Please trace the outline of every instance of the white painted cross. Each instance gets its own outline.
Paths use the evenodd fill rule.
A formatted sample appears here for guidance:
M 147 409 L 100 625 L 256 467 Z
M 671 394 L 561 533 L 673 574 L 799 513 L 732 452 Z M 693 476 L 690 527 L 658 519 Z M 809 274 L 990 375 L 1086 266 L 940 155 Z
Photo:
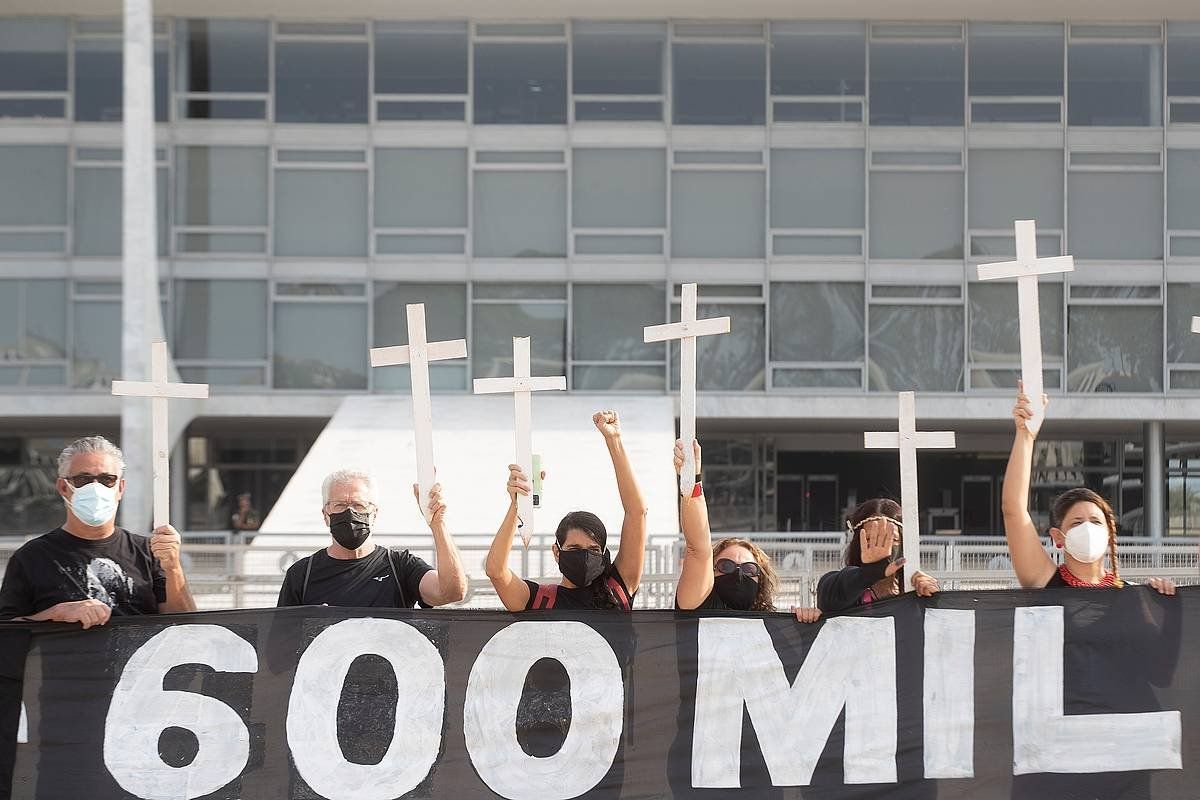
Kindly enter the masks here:
M 1017 277 L 1022 376 L 1024 393 L 1029 397 L 1033 411 L 1033 418 L 1027 422 L 1027 428 L 1036 435 L 1044 419 L 1045 409 L 1042 403 L 1043 387 L 1042 355 L 1038 290 L 1038 275 L 1072 272 L 1074 268 L 1072 256 L 1064 256 L 1039 258 L 1037 254 L 1035 220 L 1019 220 L 1014 223 L 1016 242 L 1016 261 L 983 264 L 978 267 L 979 280 L 990 280 Z
M 425 304 L 406 304 L 409 345 L 372 348 L 370 352 L 371 367 L 378 367 L 410 364 L 410 375 L 416 460 L 420 508 L 426 520 L 430 521 L 429 493 L 435 482 L 432 413 L 429 377 L 429 362 L 467 357 L 465 339 L 436 342 L 427 342 Z
M 1193 316 L 1191 323 L 1191 329 L 1192 333 L 1200 333 L 1200 316 Z
M 532 391 L 566 390 L 566 376 L 548 377 L 530 377 L 530 339 L 526 337 L 513 337 L 513 378 L 478 378 L 474 380 L 474 394 L 510 393 L 514 394 L 516 451 L 516 463 L 520 466 L 532 483 L 533 478 L 532 435 Z M 521 525 L 520 529 L 523 541 L 527 547 L 533 535 L 533 512 L 532 495 L 518 495 L 518 515 Z
M 170 485 L 169 478 L 170 446 L 168 422 L 168 399 L 177 398 L 206 399 L 209 395 L 208 384 L 169 383 L 167 344 L 162 341 L 151 342 L 150 382 L 128 381 L 112 381 L 112 395 L 128 397 L 151 397 L 151 428 L 153 507 L 153 525 L 154 529 L 170 523 Z
M 696 437 L 696 338 L 700 336 L 722 334 L 730 332 L 730 317 L 725 317 L 697 320 L 697 285 L 693 283 L 682 284 L 680 322 L 644 327 L 644 341 L 648 343 L 679 339 L 681 343 L 680 360 L 680 437 L 684 444 L 684 463 L 679 476 L 680 494 L 685 497 L 691 496 L 695 483 L 695 461 L 692 443 Z
M 899 451 L 900 467 L 902 522 L 902 554 L 905 560 L 904 579 L 901 583 L 902 591 L 912 591 L 910 577 L 920 570 L 919 511 L 917 466 L 917 449 L 954 449 L 956 435 L 952 432 L 916 432 L 914 392 L 899 392 L 898 432 L 864 432 L 864 446 L 868 449 L 895 449 Z

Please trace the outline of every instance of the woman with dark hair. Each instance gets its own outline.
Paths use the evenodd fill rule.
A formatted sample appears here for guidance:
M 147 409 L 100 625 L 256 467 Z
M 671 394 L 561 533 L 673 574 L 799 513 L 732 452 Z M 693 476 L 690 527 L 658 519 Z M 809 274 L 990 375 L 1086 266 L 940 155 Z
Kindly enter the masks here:
M 1028 509 L 1035 435 L 1026 425 L 1033 415 L 1030 402 L 1019 383 L 1019 392 L 1013 412 L 1016 433 L 1004 479 L 1002 503 L 1006 537 L 1013 566 L 1022 588 L 1082 587 L 1091 588 L 1119 588 L 1125 584 L 1120 578 L 1117 551 L 1117 520 L 1111 505 L 1096 492 L 1082 487 L 1068 490 L 1057 497 L 1052 506 L 1049 534 L 1056 547 L 1064 551 L 1063 563 L 1058 566 L 1046 551 Z M 1175 595 L 1174 581 L 1163 578 L 1151 578 L 1148 585 L 1164 595 Z M 1105 570 L 1105 556 L 1110 568 Z
M 898 555 L 903 524 L 900 504 L 888 498 L 875 498 L 862 503 L 850 513 L 846 521 L 851 537 L 844 556 L 845 566 L 840 570 L 827 573 L 818 581 L 817 598 L 818 607 L 822 613 L 836 613 L 901 594 L 899 575 L 906 561 Z M 910 580 L 918 596 L 928 597 L 940 590 L 937 581 L 923 572 L 915 572 Z
M 517 495 L 532 493 L 531 482 L 518 465 L 511 465 L 507 488 L 511 503 L 486 559 L 486 572 L 503 604 L 510 611 L 557 609 L 598 609 L 630 611 L 642 574 L 646 541 L 646 506 L 622 442 L 619 420 L 616 411 L 603 411 L 593 415 L 593 422 L 604 438 L 613 464 L 624 514 L 620 548 L 614 561 L 607 550 L 607 532 L 602 520 L 588 511 L 575 511 L 564 516 L 556 530 L 553 554 L 563 577 L 558 584 L 539 584 L 516 576 L 507 564 L 518 527 Z

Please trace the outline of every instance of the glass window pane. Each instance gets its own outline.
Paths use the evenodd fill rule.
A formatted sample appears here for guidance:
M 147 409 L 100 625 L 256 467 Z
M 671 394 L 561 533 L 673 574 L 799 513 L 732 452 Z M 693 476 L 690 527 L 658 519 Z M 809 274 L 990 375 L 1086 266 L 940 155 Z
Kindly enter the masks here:
M 763 44 L 684 44 L 676 43 L 673 48 L 674 124 L 715 125 L 761 125 L 765 123 L 765 62 Z
M 74 87 L 74 117 L 77 121 L 100 122 L 119 122 L 122 118 L 122 76 L 123 72 L 122 40 L 118 38 L 80 39 L 75 40 Z M 168 54 L 166 41 L 155 39 L 154 84 L 155 120 L 166 123 L 168 111 Z
M 870 256 L 876 259 L 961 259 L 963 255 L 963 175 L 959 172 L 875 172 L 870 177 L 871 197 Z
M 24 334 L 18 353 L 19 357 L 30 359 L 61 359 L 67 356 L 67 293 L 66 282 L 61 280 L 25 280 L 24 307 Z
M 1200 25 L 1195 22 L 1170 22 L 1167 27 L 1168 73 L 1167 77 L 1168 95 L 1184 97 L 1200 97 Z
M 567 79 L 566 45 L 558 43 L 524 43 L 516 44 L 480 43 L 475 45 L 474 78 L 474 122 L 479 124 L 566 124 Z
M 1158 173 L 1112 173 L 1071 171 L 1069 175 L 1069 252 L 1077 258 L 1114 259 L 1161 259 L 1163 255 L 1163 176 Z
M 20 350 L 22 337 L 20 322 L 20 311 L 23 301 L 23 281 L 3 280 L 0 284 L 0 361 L 13 359 Z
M 772 25 L 771 60 L 771 95 L 818 96 L 860 96 L 865 94 L 866 52 L 865 26 L 860 23 L 776 23 Z
M 375 227 L 467 227 L 467 153 L 461 149 L 390 149 L 380 148 L 375 150 Z
M 661 323 L 665 308 L 665 288 L 661 286 L 639 285 L 602 285 L 576 284 L 573 288 L 573 359 L 584 361 L 662 361 L 665 357 L 665 347 L 660 343 L 644 343 L 642 333 L 644 327 Z M 659 369 L 660 383 L 663 372 Z
M 661 228 L 666 226 L 666 152 L 659 149 L 575 149 L 573 179 L 573 218 L 575 227 L 598 228 Z
M 961 306 L 910 306 L 872 305 L 870 316 L 870 336 L 868 372 L 868 386 L 871 391 L 961 391 L 963 386 L 964 313 Z
M 367 306 L 362 303 L 288 303 L 275 303 L 274 328 L 274 387 L 281 389 L 365 389 L 367 385 Z
M 74 171 L 74 253 L 85 256 L 121 256 L 122 242 L 122 170 L 105 167 L 76 167 Z M 167 251 L 167 216 L 169 199 L 166 168 L 158 168 L 157 173 L 156 200 L 157 207 L 158 255 L 165 256 Z
M 466 94 L 468 83 L 468 58 L 467 29 L 465 23 L 381 23 L 375 25 L 375 94 Z
M 89 302 L 74 302 L 73 350 L 72 359 L 72 384 L 75 388 L 109 390 L 112 380 L 120 378 L 122 337 L 121 305 L 119 301 Z
M 665 47 L 665 26 L 659 23 L 616 23 L 578 22 L 573 27 L 573 86 L 575 94 L 662 95 L 663 54 Z M 609 119 L 624 119 L 621 115 Z
M 862 390 L 862 368 L 841 369 L 775 368 L 772 374 L 772 386 L 776 389 L 803 388 L 833 388 Z
M 1068 74 L 1070 82 L 1068 100 L 1068 124 L 1073 125 L 1102 126 L 1156 126 L 1162 124 L 1162 45 L 1148 44 L 1076 44 L 1069 48 Z
M 701 390 L 757 391 L 765 389 L 765 306 L 715 303 L 699 303 L 697 313 L 699 318 L 730 316 L 730 335 L 700 337 L 697 342 L 697 387 Z M 671 389 L 677 391 L 679 387 L 679 344 L 677 340 L 671 344 Z M 672 321 L 678 321 L 680 309 L 678 304 L 672 304 Z
M 185 19 L 176 21 L 177 72 L 175 81 L 179 91 L 193 93 L 224 92 L 269 92 L 269 22 L 263 21 L 212 19 Z
M 1200 150 L 1173 150 L 1168 151 L 1166 172 L 1168 185 L 1167 192 L 1168 227 L 1177 230 L 1200 230 Z
M 176 148 L 176 224 L 183 226 L 266 226 L 268 199 L 268 154 L 266 148 L 189 146 Z
M 0 146 L 0 226 L 33 225 L 66 225 L 67 148 L 62 146 L 21 145 L 17 146 Z
M 968 171 L 970 227 L 976 229 L 1010 230 L 1017 219 L 1035 219 L 1039 228 L 1061 229 L 1063 214 L 1063 153 L 1057 150 L 970 150 Z
M 462 284 L 427 284 L 376 282 L 374 286 L 374 348 L 408 344 L 407 316 L 406 304 L 425 303 L 426 330 L 427 340 L 433 342 L 466 338 L 466 286 Z M 430 383 L 432 389 L 441 391 L 466 390 L 466 359 L 430 363 Z M 411 387 L 409 366 L 402 365 L 372 369 L 373 388 L 380 391 L 406 390 Z
M 573 378 L 572 387 L 574 391 L 656 392 L 660 393 L 664 390 L 665 366 L 638 366 L 622 365 L 618 366 L 578 365 L 573 367 Z
M 671 223 L 672 256 L 676 257 L 715 258 L 763 258 L 765 247 L 765 176 L 763 172 L 711 172 L 678 170 L 673 173 Z
M 857 283 L 821 283 L 772 283 L 770 291 L 771 307 L 771 360 L 776 361 L 795 361 L 862 362 L 864 355 L 865 325 L 863 284 Z
M 1167 361 L 1174 363 L 1200 363 L 1200 335 L 1191 333 L 1191 320 L 1200 309 L 1200 284 L 1173 283 L 1168 285 L 1166 297 L 1167 319 Z
M 1068 392 L 1129 392 L 1162 391 L 1163 345 L 1161 334 L 1163 319 L 1163 308 L 1154 306 L 1071 306 L 1068 312 Z
M 267 359 L 267 286 L 265 281 L 231 280 L 180 280 L 175 282 L 175 297 L 172 345 L 175 356 L 182 359 L 227 360 Z
M 473 322 L 471 348 L 473 377 L 506 377 L 513 375 L 512 337 L 531 337 L 531 374 L 535 376 L 560 376 L 565 374 L 566 336 L 566 303 L 514 303 L 510 304 L 475 304 L 472 311 Z
M 565 172 L 499 172 L 477 171 L 475 177 L 474 217 L 473 221 L 474 255 L 478 257 L 527 258 L 561 258 L 566 256 L 566 218 L 567 192 Z
M 865 183 L 863 150 L 858 149 L 815 150 L 771 150 L 771 227 L 777 228 L 864 228 Z
M 275 116 L 277 123 L 365 123 L 368 119 L 368 45 L 364 42 L 281 41 L 276 43 Z
M 0 92 L 15 91 L 67 91 L 67 56 L 68 24 L 66 18 L 11 18 L 0 21 Z
M 1020 333 L 1016 283 L 969 283 L 970 358 L 973 362 L 1020 363 Z M 1063 290 L 1061 284 L 1042 282 L 1039 286 L 1039 309 L 1042 351 L 1045 359 L 1061 360 L 1063 356 Z
M 871 44 L 870 124 L 878 125 L 959 126 L 963 124 L 963 62 L 964 52 L 962 43 L 906 44 L 891 42 L 875 42 Z
M 970 95 L 977 96 L 1057 97 L 1063 95 L 1063 26 L 1058 24 L 991 23 L 972 23 L 969 27 Z
M 306 170 L 278 169 L 276 173 L 275 200 L 275 253 L 282 256 L 334 256 L 365 257 L 367 253 L 367 175 L 366 171 Z

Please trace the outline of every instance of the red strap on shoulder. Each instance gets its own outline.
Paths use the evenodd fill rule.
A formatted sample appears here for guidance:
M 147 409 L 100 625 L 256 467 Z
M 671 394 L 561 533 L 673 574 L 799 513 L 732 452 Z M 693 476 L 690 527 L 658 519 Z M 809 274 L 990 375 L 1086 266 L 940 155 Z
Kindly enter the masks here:
M 631 611 L 631 601 L 626 591 L 619 581 L 614 577 L 608 577 L 607 582 L 614 596 L 618 601 L 623 611 Z
M 557 596 L 558 584 L 539 584 L 532 606 L 533 609 L 552 609 L 555 604 Z

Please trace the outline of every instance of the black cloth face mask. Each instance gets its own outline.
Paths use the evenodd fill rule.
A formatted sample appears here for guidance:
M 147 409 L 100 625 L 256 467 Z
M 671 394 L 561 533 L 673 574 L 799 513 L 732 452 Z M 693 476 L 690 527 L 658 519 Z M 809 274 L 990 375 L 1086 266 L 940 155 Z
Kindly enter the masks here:
M 341 512 L 329 514 L 330 528 L 331 535 L 339 545 L 349 550 L 356 550 L 363 545 L 371 533 L 371 514 L 357 512 L 352 509 L 348 508 Z
M 755 580 L 745 575 L 738 569 L 732 573 L 717 575 L 714 579 L 714 588 L 719 598 L 729 610 L 749 611 L 758 595 L 759 585 Z
M 610 564 L 610 555 L 606 549 L 602 554 L 587 550 L 560 550 L 559 565 L 562 575 L 577 587 L 586 587 L 602 576 L 607 570 Z

